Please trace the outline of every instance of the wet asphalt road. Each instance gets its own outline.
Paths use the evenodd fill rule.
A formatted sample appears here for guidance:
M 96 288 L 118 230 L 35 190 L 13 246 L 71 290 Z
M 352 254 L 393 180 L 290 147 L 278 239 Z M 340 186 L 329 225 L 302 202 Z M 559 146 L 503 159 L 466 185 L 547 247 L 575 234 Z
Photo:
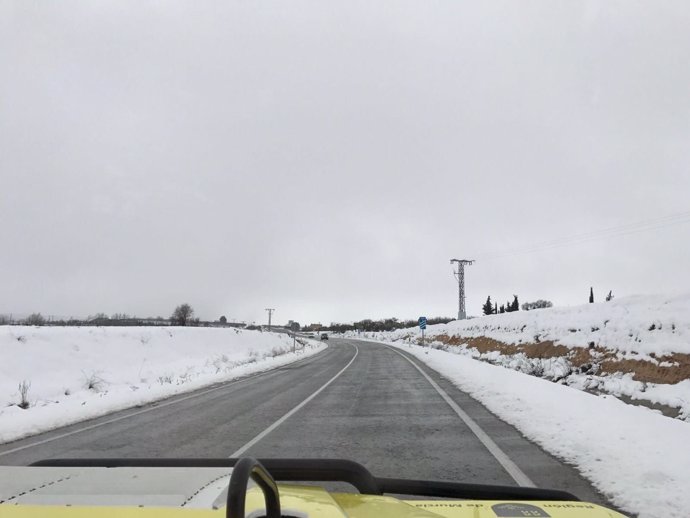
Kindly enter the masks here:
M 0 446 L 0 465 L 24 465 L 42 459 L 63 457 L 230 457 L 239 452 L 256 457 L 341 457 L 360 462 L 376 475 L 389 477 L 452 480 L 468 482 L 515 485 L 515 481 L 422 374 L 398 353 L 385 346 L 368 342 L 332 339 L 327 350 L 308 359 L 272 371 L 189 395 L 176 397 L 141 409 L 133 409 Z M 537 486 L 564 489 L 586 500 L 606 503 L 574 469 L 553 458 L 438 374 L 414 360 L 487 434 Z M 291 410 L 291 415 L 276 425 Z M 329 385 L 313 395 L 329 381 Z

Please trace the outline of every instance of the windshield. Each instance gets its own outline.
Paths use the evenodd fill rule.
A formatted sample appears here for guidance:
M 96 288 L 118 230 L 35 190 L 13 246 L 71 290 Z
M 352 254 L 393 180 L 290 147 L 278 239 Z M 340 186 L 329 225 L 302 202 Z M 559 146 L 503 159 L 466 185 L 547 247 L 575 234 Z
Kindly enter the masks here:
M 378 477 L 566 491 L 583 502 L 638 516 L 684 517 L 690 507 L 690 460 L 687 455 L 690 414 L 690 152 L 690 8 L 686 2 L 439 1 L 153 2 L 125 1 L 50 3 L 3 0 L 0 4 L 0 429 L 0 485 L 13 479 L 1 470 L 49 459 L 111 459 L 164 458 L 349 459 Z M 353 492 L 353 488 L 317 479 L 324 487 Z

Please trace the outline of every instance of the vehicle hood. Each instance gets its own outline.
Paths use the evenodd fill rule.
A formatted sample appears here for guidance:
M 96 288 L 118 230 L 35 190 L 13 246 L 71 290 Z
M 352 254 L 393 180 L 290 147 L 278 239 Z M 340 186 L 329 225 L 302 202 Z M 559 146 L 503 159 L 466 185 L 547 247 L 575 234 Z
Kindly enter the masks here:
M 233 468 L 83 467 L 9 467 L 0 467 L 0 518 L 27 518 L 31 517 L 54 518 L 159 518 L 172 516 L 181 517 L 224 517 L 228 483 Z M 281 503 L 285 516 L 337 518 L 347 517 L 360 518 L 389 517 L 507 518 L 540 517 L 563 518 L 625 518 L 619 514 L 594 504 L 583 502 L 527 502 L 456 500 L 409 500 L 384 496 L 349 493 L 332 493 L 321 487 L 279 484 Z M 247 495 L 247 517 L 257 517 L 263 514 L 263 496 L 258 487 L 250 483 Z

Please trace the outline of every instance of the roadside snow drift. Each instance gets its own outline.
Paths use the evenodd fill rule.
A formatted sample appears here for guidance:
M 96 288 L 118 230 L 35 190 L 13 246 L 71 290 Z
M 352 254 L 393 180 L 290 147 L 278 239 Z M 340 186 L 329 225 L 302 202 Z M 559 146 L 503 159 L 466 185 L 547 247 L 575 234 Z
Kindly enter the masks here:
M 515 312 L 481 317 L 431 326 L 426 330 L 427 342 L 433 347 L 482 360 L 594 393 L 610 394 L 660 409 L 671 416 L 690 421 L 690 295 L 672 297 L 654 296 L 636 296 L 617 299 L 609 302 Z M 366 333 L 367 337 L 414 344 L 420 341 L 420 329 L 403 329 L 385 333 Z
M 0 326 L 0 443 L 9 441 L 87 419 L 253 373 L 274 368 L 315 353 L 326 347 L 323 343 L 301 339 L 296 352 L 292 353 L 292 338 L 285 335 L 226 328 L 144 327 L 44 327 Z
M 495 414 L 518 429 L 527 437 L 539 444 L 546 450 L 573 465 L 615 504 L 628 512 L 639 514 L 639 518 L 687 518 L 690 513 L 690 427 L 687 423 L 665 417 L 647 408 L 628 405 L 611 396 L 596 396 L 532 376 L 441 350 L 391 343 L 421 360 L 478 400 Z

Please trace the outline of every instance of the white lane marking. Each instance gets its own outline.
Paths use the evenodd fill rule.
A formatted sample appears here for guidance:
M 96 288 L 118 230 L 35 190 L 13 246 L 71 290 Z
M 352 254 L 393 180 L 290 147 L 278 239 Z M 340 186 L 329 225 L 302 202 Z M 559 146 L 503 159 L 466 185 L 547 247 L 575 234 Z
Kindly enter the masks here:
M 265 437 L 298 411 L 312 400 L 340 376 L 354 361 L 358 355 L 359 351 L 358 347 L 355 345 L 350 343 L 355 349 L 355 354 L 346 366 L 328 381 L 308 397 L 252 439 L 229 456 L 229 458 L 237 458 Z
M 308 357 L 285 364 L 275 368 L 253 374 L 237 380 L 226 382 L 219 386 L 205 390 L 170 401 L 155 404 L 155 402 L 147 403 L 153 406 L 121 416 L 97 423 L 31 443 L 4 451 L 0 451 L 0 457 L 67 437 L 126 419 L 181 402 L 236 385 L 256 378 L 276 372 L 279 368 L 293 365 L 315 359 L 318 353 Z M 51 433 L 49 431 L 42 433 Z
M 389 346 L 382 344 L 383 345 L 402 357 L 414 366 L 427 380 L 432 386 L 460 418 L 515 481 L 519 486 L 528 487 L 537 487 L 534 483 L 508 456 L 490 437 L 468 414 L 458 406 L 452 398 L 430 377 L 414 362 L 404 354 Z

